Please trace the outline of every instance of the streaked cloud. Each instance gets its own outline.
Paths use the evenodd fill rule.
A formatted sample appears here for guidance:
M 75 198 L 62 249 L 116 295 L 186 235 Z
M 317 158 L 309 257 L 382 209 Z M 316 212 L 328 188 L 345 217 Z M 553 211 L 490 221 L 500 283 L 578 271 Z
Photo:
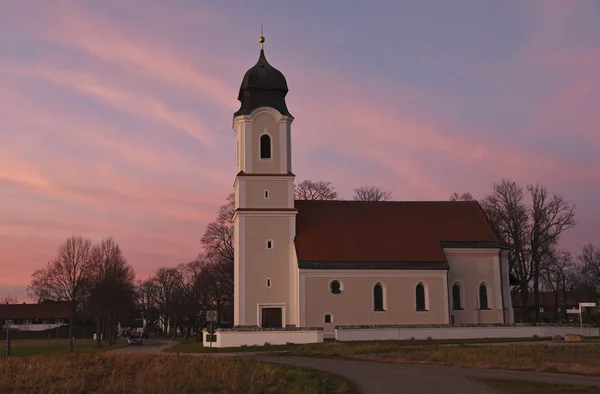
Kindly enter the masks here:
M 0 280 L 0 296 L 28 282 L 30 273 L 52 257 L 63 238 L 77 232 L 98 241 L 109 234 L 119 241 L 141 278 L 162 265 L 173 265 L 193 259 L 201 249 L 199 238 L 232 188 L 235 173 L 234 138 L 231 126 L 239 82 L 258 54 L 255 38 L 247 35 L 264 21 L 253 23 L 258 14 L 266 21 L 268 60 L 287 75 L 290 91 L 287 104 L 296 118 L 293 125 L 293 166 L 298 179 L 331 179 L 344 198 L 350 198 L 353 188 L 370 182 L 389 188 L 397 199 L 445 199 L 453 192 L 471 191 L 478 198 L 490 191 L 492 182 L 506 176 L 523 184 L 540 182 L 577 204 L 581 225 L 566 236 L 564 246 L 576 251 L 586 242 L 599 243 L 600 217 L 593 195 L 600 197 L 600 115 L 600 87 L 597 72 L 600 67 L 600 38 L 593 35 L 594 2 L 549 1 L 535 7 L 515 0 L 486 6 L 463 2 L 431 9 L 426 4 L 394 5 L 370 4 L 368 12 L 345 4 L 343 19 L 334 5 L 321 6 L 319 15 L 310 10 L 318 3 L 256 5 L 252 10 L 235 4 L 202 5 L 185 2 L 124 2 L 106 1 L 7 2 L 0 17 L 0 191 L 0 264 L 10 272 Z M 394 15 L 394 23 L 381 23 Z

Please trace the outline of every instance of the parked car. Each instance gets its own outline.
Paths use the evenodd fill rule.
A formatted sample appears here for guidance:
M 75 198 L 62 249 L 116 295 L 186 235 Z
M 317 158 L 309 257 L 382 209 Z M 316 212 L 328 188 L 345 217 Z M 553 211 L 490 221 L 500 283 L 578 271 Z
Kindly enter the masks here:
M 143 343 L 143 339 L 140 333 L 131 333 L 128 338 L 128 343 L 129 345 L 136 344 L 142 345 Z

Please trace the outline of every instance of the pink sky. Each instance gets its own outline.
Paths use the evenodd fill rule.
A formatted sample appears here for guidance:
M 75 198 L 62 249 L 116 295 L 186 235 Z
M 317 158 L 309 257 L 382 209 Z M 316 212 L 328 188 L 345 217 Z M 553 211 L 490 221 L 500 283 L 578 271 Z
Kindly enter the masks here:
M 159 2 L 79 1 L 27 2 L 7 1 L 0 15 L 0 242 L 0 297 L 9 293 L 23 299 L 31 273 L 52 258 L 61 242 L 72 234 L 81 234 L 95 241 L 112 235 L 121 245 L 140 278 L 145 278 L 160 266 L 171 266 L 194 259 L 201 250 L 199 239 L 232 188 L 235 172 L 235 142 L 231 124 L 242 74 L 257 61 L 260 23 L 265 25 L 267 59 L 288 77 L 288 106 L 293 116 L 293 167 L 298 179 L 331 180 L 343 198 L 351 198 L 353 188 L 366 183 L 384 185 L 397 200 L 445 200 L 454 192 L 470 191 L 477 199 L 490 191 L 494 181 L 507 177 L 524 185 L 539 182 L 576 204 L 579 226 L 566 234 L 561 245 L 576 254 L 586 242 L 600 245 L 600 45 L 597 23 L 600 7 L 596 1 L 507 1 L 496 4 L 462 0 L 449 5 L 438 2 L 367 2 L 352 7 L 309 1 L 293 5 L 268 2 L 203 5 L 187 1 Z

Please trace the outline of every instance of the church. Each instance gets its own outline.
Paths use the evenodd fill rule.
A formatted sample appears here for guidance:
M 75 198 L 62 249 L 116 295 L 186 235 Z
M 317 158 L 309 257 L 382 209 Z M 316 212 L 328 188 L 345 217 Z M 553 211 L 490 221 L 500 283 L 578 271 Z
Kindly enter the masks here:
M 318 328 L 331 337 L 336 326 L 467 325 L 513 324 L 509 283 L 508 247 L 494 231 L 486 215 L 477 201 L 456 202 L 446 201 L 387 201 L 383 202 L 295 200 L 292 152 L 292 116 L 286 104 L 288 86 L 285 76 L 267 61 L 261 36 L 261 48 L 257 63 L 244 74 L 239 91 L 240 109 L 234 114 L 233 126 L 236 138 L 236 159 L 234 233 L 234 329 L 295 330 L 311 327 Z

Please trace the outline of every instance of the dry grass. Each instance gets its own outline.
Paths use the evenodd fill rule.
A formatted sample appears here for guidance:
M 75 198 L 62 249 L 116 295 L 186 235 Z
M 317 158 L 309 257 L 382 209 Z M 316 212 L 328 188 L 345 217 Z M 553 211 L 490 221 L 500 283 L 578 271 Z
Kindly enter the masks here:
M 67 352 L 69 348 L 68 339 L 53 339 L 49 340 L 45 339 L 28 339 L 26 340 L 13 340 L 11 343 L 12 353 L 11 357 L 35 356 L 33 355 Z M 89 339 L 75 339 L 75 350 L 78 352 L 101 352 L 127 346 L 127 342 L 123 340 L 118 341 L 115 345 L 108 345 L 108 342 L 103 342 L 103 347 L 100 348 L 96 347 L 96 341 Z M 4 350 L 2 346 L 2 355 Z
M 292 355 L 356 359 L 372 361 L 418 364 L 428 364 L 462 366 L 469 367 L 541 371 L 591 375 L 600 375 L 600 344 L 579 345 L 516 345 L 494 346 L 440 346 L 436 345 L 426 346 L 399 346 L 393 343 L 379 342 L 372 342 L 353 345 L 346 343 L 299 347 L 292 350 Z
M 11 359 L 0 361 L 0 393 L 157 393 L 274 393 L 349 393 L 353 392 L 349 384 L 334 376 L 322 373 L 263 363 L 257 363 L 213 357 L 177 357 L 138 355 L 114 356 L 86 353 L 75 353 Z

